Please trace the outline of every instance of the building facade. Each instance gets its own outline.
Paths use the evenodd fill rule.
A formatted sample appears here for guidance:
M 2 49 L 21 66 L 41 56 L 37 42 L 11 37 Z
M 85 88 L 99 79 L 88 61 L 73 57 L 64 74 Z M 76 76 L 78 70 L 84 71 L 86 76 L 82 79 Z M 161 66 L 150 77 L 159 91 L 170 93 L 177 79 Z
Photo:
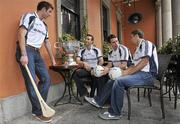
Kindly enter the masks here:
M 178 9 L 180 4 L 180 0 L 173 0 L 173 2 L 170 0 L 101 0 L 48 0 L 55 8 L 53 13 L 51 17 L 47 19 L 46 23 L 48 24 L 49 35 L 50 41 L 52 45 L 61 37 L 63 33 L 70 33 L 74 35 L 78 40 L 81 38 L 81 33 L 84 22 L 84 18 L 86 18 L 86 22 L 88 33 L 94 35 L 95 39 L 95 45 L 102 50 L 104 42 L 106 42 L 107 36 L 112 33 L 117 35 L 122 44 L 123 44 L 130 48 L 131 52 L 133 52 L 135 48 L 129 41 L 130 39 L 130 32 L 137 28 L 141 28 L 145 33 L 145 38 L 153 42 L 158 46 L 160 46 L 166 41 L 174 35 L 180 31 L 180 17 L 178 13 Z M 1 35 L 0 40 L 1 43 L 0 48 L 0 95 L 0 124 L 7 122 L 30 111 L 30 107 L 29 102 L 27 97 L 23 79 L 18 65 L 15 59 L 15 52 L 17 37 L 17 31 L 19 22 L 21 15 L 27 12 L 32 12 L 36 10 L 36 5 L 41 0 L 32 0 L 28 1 L 22 0 L 0 0 L 0 11 L 1 15 L 0 32 Z M 57 73 L 49 70 L 49 72 L 53 82 L 50 91 L 48 102 L 50 102 L 58 98 L 62 92 L 60 87 L 62 80 Z M 134 13 L 140 13 L 142 17 L 140 22 L 135 24 L 129 22 L 127 18 Z M 41 52 L 46 62 L 47 68 L 50 66 L 50 60 L 43 46 Z M 54 55 L 57 52 L 55 48 L 53 48 Z M 12 114 L 15 109 L 17 112 L 16 114 Z M 171 8 L 171 3 L 176 9 Z

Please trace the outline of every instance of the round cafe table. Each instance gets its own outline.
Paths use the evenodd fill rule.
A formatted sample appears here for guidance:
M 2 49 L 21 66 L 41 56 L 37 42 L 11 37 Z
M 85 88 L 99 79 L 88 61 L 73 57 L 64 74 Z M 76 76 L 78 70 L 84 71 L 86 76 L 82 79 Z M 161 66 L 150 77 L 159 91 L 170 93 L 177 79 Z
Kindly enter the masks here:
M 78 104 L 82 104 L 80 100 L 79 100 L 77 96 L 74 95 L 72 85 L 72 79 L 74 74 L 79 67 L 76 63 L 76 65 L 72 65 L 62 64 L 63 65 L 50 66 L 49 68 L 54 71 L 59 73 L 62 77 L 64 81 L 65 85 L 64 92 L 63 90 L 63 95 L 55 102 L 54 106 L 57 106 L 58 105 L 71 103 L 76 104 L 77 102 L 72 102 L 72 97 L 73 97 L 78 101 Z M 67 102 L 60 103 L 60 102 L 64 97 L 66 92 L 66 88 L 68 91 L 68 96 L 69 98 Z

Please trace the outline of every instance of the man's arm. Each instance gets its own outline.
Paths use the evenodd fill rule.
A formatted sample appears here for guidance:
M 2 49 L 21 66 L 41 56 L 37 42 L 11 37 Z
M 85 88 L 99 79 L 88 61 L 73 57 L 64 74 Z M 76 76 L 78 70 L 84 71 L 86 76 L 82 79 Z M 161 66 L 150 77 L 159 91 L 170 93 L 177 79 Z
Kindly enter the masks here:
M 27 31 L 24 27 L 20 27 L 18 30 L 18 39 L 21 52 L 21 56 L 20 61 L 22 65 L 27 65 L 28 63 L 28 59 L 26 51 L 25 42 L 25 36 L 27 32 Z
M 77 64 L 81 66 L 82 67 L 84 67 L 84 65 L 83 61 L 81 61 L 80 57 L 76 57 L 76 60 Z
M 51 45 L 48 39 L 46 39 L 45 42 L 45 47 L 49 55 L 53 66 L 57 64 L 56 63 L 51 47 Z
M 112 66 L 112 62 L 107 62 L 109 63 L 105 66 L 104 67 L 104 72 L 103 70 L 102 75 L 106 75 L 109 71 Z
M 119 65 L 119 68 L 125 70 L 127 67 L 127 61 L 121 61 Z
M 98 60 L 98 65 L 103 65 L 104 61 L 103 57 L 100 57 Z
M 134 65 L 129 67 L 128 69 L 124 70 L 122 75 L 129 75 L 141 70 L 142 69 L 148 64 L 149 60 L 149 58 L 147 57 L 143 57 L 145 58 L 142 58 L 140 62 L 136 65 L 134 67 Z
M 77 64 L 78 64 L 82 67 L 88 71 L 92 70 L 91 69 L 91 68 L 87 62 L 81 61 L 80 57 L 77 57 L 76 60 Z

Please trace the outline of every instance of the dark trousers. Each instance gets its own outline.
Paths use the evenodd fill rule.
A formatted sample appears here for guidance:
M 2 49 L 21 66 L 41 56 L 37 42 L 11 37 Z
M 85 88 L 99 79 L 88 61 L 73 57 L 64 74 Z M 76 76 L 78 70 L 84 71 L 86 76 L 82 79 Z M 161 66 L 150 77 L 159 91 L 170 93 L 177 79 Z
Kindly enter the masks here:
M 76 69 L 75 75 L 74 73 L 73 78 L 76 83 L 77 89 L 80 96 L 86 95 L 87 94 L 87 90 L 84 85 L 85 85 L 85 83 L 87 80 L 90 81 L 91 90 L 93 86 L 92 76 L 91 78 L 91 73 L 87 71 L 84 69 L 78 69 L 77 71 Z M 92 93 L 91 94 L 92 96 Z
M 44 62 L 41 56 L 39 51 L 29 47 L 26 47 L 27 54 L 28 58 L 28 67 L 31 73 L 34 80 L 36 81 L 36 75 L 39 79 L 39 81 L 37 85 L 39 91 L 42 97 L 46 102 L 47 98 L 48 92 L 50 85 L 50 77 L 47 70 Z M 21 55 L 20 51 L 19 46 L 17 46 L 16 53 L 16 59 L 19 64 L 20 67 L 24 78 L 25 84 L 30 101 L 32 105 L 32 113 L 36 114 L 37 115 L 42 115 L 42 113 L 39 101 L 36 94 L 31 82 L 31 81 L 28 75 L 27 71 L 26 71 L 24 66 L 22 66 L 19 60 L 20 60 Z
M 99 96 L 102 91 L 104 86 L 109 79 L 109 76 L 108 75 L 104 75 L 100 77 L 98 77 L 92 76 L 92 79 L 94 83 L 93 84 L 92 93 L 95 93 L 96 88 L 97 90 L 97 96 Z
M 105 84 L 101 90 L 101 91 L 98 95 L 94 97 L 95 101 L 99 104 L 97 105 L 104 106 L 105 103 L 110 99 L 113 85 L 114 81 L 114 80 L 109 79 L 106 84 Z

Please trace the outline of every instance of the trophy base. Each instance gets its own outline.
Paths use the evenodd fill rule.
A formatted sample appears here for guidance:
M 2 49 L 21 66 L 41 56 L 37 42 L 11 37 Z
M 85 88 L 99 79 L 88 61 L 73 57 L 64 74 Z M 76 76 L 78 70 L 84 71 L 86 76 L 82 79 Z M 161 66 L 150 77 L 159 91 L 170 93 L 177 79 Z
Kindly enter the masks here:
M 77 64 L 74 60 L 73 58 L 74 54 L 68 54 L 67 57 L 68 55 L 67 64 L 70 65 L 77 65 Z
M 68 65 L 77 65 L 77 63 L 75 62 L 68 62 Z

